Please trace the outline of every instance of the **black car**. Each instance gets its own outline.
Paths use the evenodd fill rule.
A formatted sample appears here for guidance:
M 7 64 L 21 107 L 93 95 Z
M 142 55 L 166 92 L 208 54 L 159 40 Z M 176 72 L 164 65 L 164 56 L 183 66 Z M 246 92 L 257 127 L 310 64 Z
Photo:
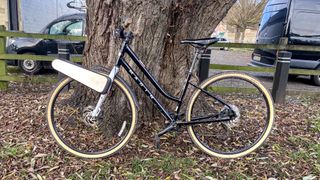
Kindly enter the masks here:
M 58 53 L 58 43 L 66 43 L 71 55 L 80 55 L 83 53 L 85 42 L 53 40 L 48 40 L 28 38 L 15 38 L 8 40 L 7 52 L 11 54 L 22 54 L 45 55 L 52 55 L 56 56 Z M 60 35 L 83 36 L 85 31 L 86 17 L 86 13 L 79 13 L 75 14 L 63 16 L 53 21 L 44 28 L 40 33 L 45 34 Z M 51 68 L 51 63 L 44 61 L 35 61 L 26 59 L 21 61 L 13 60 L 15 61 L 8 61 L 8 64 L 18 66 L 26 73 L 30 74 L 34 74 L 38 72 L 43 68 Z
M 280 38 L 284 37 L 288 38 L 288 45 L 301 45 L 320 46 L 320 26 L 319 22 L 320 16 L 320 10 L 319 8 L 320 4 L 319 0 L 269 0 L 264 10 L 261 21 L 257 39 L 257 44 L 279 44 Z M 290 66 L 291 68 L 295 68 L 315 70 L 320 70 L 320 52 L 292 51 L 292 58 Z M 276 52 L 275 50 L 255 49 L 252 56 L 252 60 L 250 65 L 257 66 L 271 67 L 275 66 Z M 311 76 L 311 78 L 315 84 L 320 86 L 320 76 Z

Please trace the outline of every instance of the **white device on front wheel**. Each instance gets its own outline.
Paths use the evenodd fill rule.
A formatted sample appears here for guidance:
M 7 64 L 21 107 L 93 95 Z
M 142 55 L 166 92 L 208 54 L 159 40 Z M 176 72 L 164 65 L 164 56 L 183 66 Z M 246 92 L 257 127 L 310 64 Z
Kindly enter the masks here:
M 52 67 L 56 70 L 77 81 L 100 93 L 106 93 L 110 84 L 111 80 L 109 77 L 101 75 L 101 74 L 88 70 L 74 63 L 58 59 L 57 59 L 52 62 Z

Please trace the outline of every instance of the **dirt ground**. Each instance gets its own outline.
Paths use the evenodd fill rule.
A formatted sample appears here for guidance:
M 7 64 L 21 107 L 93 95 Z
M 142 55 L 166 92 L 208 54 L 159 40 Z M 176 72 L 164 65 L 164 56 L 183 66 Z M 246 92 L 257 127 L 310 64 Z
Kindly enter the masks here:
M 287 105 L 277 105 L 275 125 L 272 133 L 265 144 L 255 152 L 248 156 L 239 159 L 225 160 L 207 156 L 198 150 L 192 143 L 186 131 L 170 134 L 164 137 L 161 142 L 161 151 L 155 148 L 153 134 L 161 129 L 163 120 L 156 120 L 144 125 L 138 129 L 128 145 L 120 152 L 110 158 L 95 160 L 80 159 L 65 152 L 55 143 L 48 130 L 45 117 L 46 104 L 51 85 L 10 84 L 10 91 L 0 91 L 0 180 L 23 179 L 155 179 L 241 179 L 245 178 L 264 179 L 270 178 L 289 179 L 299 178 L 320 179 L 320 97 L 313 97 L 291 96 L 287 98 Z

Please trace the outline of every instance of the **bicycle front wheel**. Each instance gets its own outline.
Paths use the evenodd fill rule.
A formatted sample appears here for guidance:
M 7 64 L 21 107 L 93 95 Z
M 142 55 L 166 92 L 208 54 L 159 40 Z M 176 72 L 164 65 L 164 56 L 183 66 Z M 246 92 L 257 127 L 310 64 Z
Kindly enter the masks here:
M 136 125 L 137 117 L 137 111 L 132 92 L 128 88 L 122 81 L 115 79 L 107 98 L 102 106 L 98 117 L 94 119 L 90 118 L 91 113 L 96 105 L 100 96 L 100 94 L 84 86 L 78 82 L 68 78 L 61 81 L 53 91 L 48 103 L 47 114 L 47 119 L 50 131 L 57 143 L 64 149 L 70 153 L 79 157 L 86 158 L 100 158 L 112 155 L 126 145 L 133 133 Z
M 250 153 L 259 147 L 266 139 L 271 131 L 274 119 L 274 110 L 273 101 L 267 89 L 256 79 L 245 74 L 233 72 L 229 73 L 223 73 L 209 78 L 200 85 L 201 90 L 197 89 L 189 101 L 187 112 L 187 121 L 191 121 L 195 122 L 204 117 L 213 120 L 209 123 L 201 124 L 196 124 L 188 126 L 188 131 L 193 141 L 201 150 L 210 155 L 222 158 L 236 158 L 244 156 Z M 216 98 L 220 98 L 230 106 L 228 107 Z M 232 117 L 222 121 L 218 121 L 227 117 Z M 232 116 L 228 115 L 230 112 L 234 112 Z

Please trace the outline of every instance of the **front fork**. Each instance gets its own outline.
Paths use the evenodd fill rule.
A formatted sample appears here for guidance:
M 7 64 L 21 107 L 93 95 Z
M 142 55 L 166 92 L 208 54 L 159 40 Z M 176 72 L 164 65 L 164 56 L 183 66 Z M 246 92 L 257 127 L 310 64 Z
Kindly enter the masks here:
M 101 107 L 102 105 L 105 101 L 111 88 L 112 88 L 112 84 L 116 76 L 119 72 L 119 67 L 116 66 L 115 65 L 109 75 L 109 77 L 111 80 L 111 84 L 109 88 L 105 94 L 101 94 L 98 102 L 94 109 L 91 113 L 91 118 L 94 119 L 98 117 L 101 111 Z

